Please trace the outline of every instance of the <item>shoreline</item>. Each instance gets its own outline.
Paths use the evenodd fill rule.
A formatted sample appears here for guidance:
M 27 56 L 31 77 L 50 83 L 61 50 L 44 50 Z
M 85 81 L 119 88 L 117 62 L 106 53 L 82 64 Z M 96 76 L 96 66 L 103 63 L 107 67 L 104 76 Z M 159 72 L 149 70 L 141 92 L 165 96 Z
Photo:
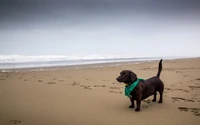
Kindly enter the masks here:
M 0 72 L 24 72 L 41 71 L 47 71 L 60 70 L 64 70 L 79 69 L 96 68 L 109 67 L 113 67 L 123 65 L 142 64 L 140 63 L 154 62 L 160 60 L 161 58 L 159 59 L 146 60 L 140 61 L 128 61 L 112 62 L 104 62 L 100 63 L 86 64 L 80 64 L 60 66 L 48 66 L 34 67 L 30 67 L 32 68 L 28 67 L 20 68 L 0 69 Z M 200 57 L 184 57 L 186 58 L 182 58 L 164 59 L 164 58 L 162 59 L 166 61 L 175 60 L 179 60 L 192 59 L 196 59 L 200 58 Z

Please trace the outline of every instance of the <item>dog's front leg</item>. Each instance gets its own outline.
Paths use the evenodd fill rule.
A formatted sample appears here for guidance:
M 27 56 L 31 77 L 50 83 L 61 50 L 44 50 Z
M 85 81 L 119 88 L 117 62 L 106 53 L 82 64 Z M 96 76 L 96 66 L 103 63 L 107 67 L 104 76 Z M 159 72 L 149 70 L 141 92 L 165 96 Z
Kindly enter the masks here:
M 131 106 L 130 104 L 129 108 L 134 108 L 135 107 L 134 103 L 134 99 L 131 97 L 130 96 Z
M 142 100 L 136 100 L 137 106 L 135 110 L 136 111 L 140 111 L 141 101 Z
M 142 96 L 141 94 L 136 100 L 137 107 L 136 107 L 135 111 L 140 111 L 141 104 Z

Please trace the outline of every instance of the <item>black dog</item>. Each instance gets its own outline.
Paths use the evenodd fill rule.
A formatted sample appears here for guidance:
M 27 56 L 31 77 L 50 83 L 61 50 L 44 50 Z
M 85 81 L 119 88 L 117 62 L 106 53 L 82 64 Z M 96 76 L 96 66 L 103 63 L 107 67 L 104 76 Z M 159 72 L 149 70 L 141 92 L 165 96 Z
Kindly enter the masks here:
M 162 58 L 159 63 L 159 66 L 157 75 L 148 79 L 144 80 L 140 80 L 136 87 L 134 89 L 130 94 L 131 96 L 130 95 L 131 106 L 130 104 L 129 108 L 134 108 L 134 100 L 136 100 L 137 107 L 136 107 L 135 111 L 140 111 L 141 100 L 145 99 L 152 95 L 154 95 L 152 102 L 156 102 L 156 97 L 157 91 L 158 91 L 160 95 L 160 99 L 159 99 L 158 103 L 162 103 L 163 99 L 164 84 L 163 83 L 160 79 L 160 74 L 162 70 Z M 138 80 L 137 75 L 133 72 L 129 70 L 124 70 L 120 72 L 120 76 L 117 78 L 115 79 L 119 82 L 122 82 L 128 85 L 129 86 L 133 83 Z

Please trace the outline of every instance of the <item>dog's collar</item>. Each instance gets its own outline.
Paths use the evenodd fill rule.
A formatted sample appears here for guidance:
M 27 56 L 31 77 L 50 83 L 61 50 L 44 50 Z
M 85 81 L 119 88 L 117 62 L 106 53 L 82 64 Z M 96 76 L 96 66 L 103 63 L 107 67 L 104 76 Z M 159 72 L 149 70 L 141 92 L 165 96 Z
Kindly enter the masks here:
M 128 87 L 129 85 L 130 84 L 125 84 L 125 87 Z
M 130 83 L 127 83 L 126 82 L 125 87 L 127 87 L 133 84 L 139 80 L 137 79 L 141 79 L 139 78 L 136 79 L 136 80 Z
M 138 84 L 140 80 L 145 80 L 141 78 L 139 78 L 131 84 L 129 85 L 125 84 L 125 96 L 131 97 L 130 96 L 130 94 L 135 88 Z

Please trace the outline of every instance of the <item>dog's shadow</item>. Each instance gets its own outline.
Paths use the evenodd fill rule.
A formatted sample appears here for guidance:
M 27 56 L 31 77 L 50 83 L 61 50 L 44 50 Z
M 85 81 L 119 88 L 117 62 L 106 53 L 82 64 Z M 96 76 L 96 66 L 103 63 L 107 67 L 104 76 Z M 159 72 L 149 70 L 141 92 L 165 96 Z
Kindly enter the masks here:
M 152 98 L 148 98 L 144 100 L 143 99 L 141 104 L 142 110 L 147 110 L 151 107 L 152 107 L 156 106 L 156 102 L 152 102 Z M 125 107 L 126 111 L 128 111 L 133 110 L 133 112 L 136 107 L 136 106 L 135 104 L 135 108 L 129 108 L 129 104 L 130 106 L 129 101 L 125 102 L 125 103 L 121 105 L 121 104 L 114 108 L 121 109 L 123 109 L 123 111 Z

